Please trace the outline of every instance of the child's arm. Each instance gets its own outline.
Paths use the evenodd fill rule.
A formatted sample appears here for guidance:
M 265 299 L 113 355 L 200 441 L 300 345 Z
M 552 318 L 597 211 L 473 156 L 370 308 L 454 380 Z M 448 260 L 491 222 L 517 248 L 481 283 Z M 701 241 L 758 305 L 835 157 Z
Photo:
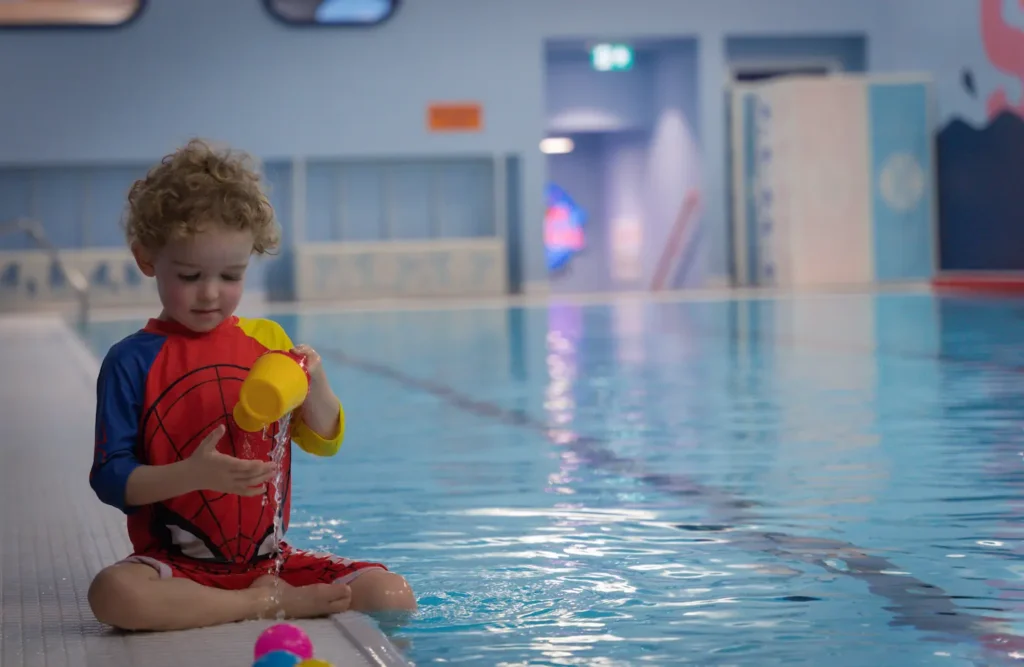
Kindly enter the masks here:
M 141 465 L 135 468 L 126 480 L 125 491 L 125 505 L 130 508 L 162 502 L 197 490 L 194 480 L 188 473 L 187 460 L 170 464 L 157 466 Z
M 301 409 L 302 422 L 324 440 L 330 440 L 338 436 L 341 428 L 342 415 L 340 409 L 340 400 L 333 392 L 326 377 L 318 378 L 314 375 L 310 388 L 309 394 Z M 319 373 L 323 375 L 322 368 Z
M 320 456 L 331 456 L 337 453 L 344 437 L 345 427 L 345 413 L 340 401 L 331 388 L 319 356 L 313 349 L 305 345 L 300 345 L 293 350 L 306 358 L 311 381 L 309 394 L 299 411 L 299 420 L 295 433 L 295 439 L 301 448 L 312 454 Z
M 133 371 L 131 360 L 120 359 L 113 350 L 102 364 L 97 384 L 96 443 L 90 478 L 92 488 L 103 502 L 129 513 L 140 506 L 161 502 L 197 490 L 211 490 L 240 495 L 254 495 L 263 492 L 262 485 L 272 477 L 275 466 L 269 462 L 239 459 L 216 452 L 216 445 L 224 434 L 224 427 L 220 426 L 209 434 L 189 458 L 172 464 L 155 466 L 142 464 L 136 453 L 145 377 L 143 371 Z
M 275 465 L 271 462 L 241 459 L 218 452 L 216 448 L 226 431 L 225 425 L 220 425 L 208 434 L 192 454 L 185 460 L 161 466 L 138 466 L 127 479 L 126 502 L 130 507 L 160 502 L 198 490 L 206 490 L 245 496 L 259 495 L 265 492 L 264 484 L 272 478 L 275 471 Z
M 145 379 L 145 374 L 119 346 L 114 346 L 104 359 L 97 380 L 97 397 L 94 458 L 89 477 L 91 486 L 101 501 L 130 514 L 137 505 L 127 498 L 128 480 L 142 464 L 136 453 Z
M 186 466 L 179 463 L 163 466 L 147 466 L 138 458 L 139 431 L 145 383 L 145 371 L 135 358 L 116 345 L 102 363 L 97 382 L 96 440 L 90 483 L 100 500 L 128 514 L 141 506 L 170 499 L 190 491 L 192 483 L 187 474 Z

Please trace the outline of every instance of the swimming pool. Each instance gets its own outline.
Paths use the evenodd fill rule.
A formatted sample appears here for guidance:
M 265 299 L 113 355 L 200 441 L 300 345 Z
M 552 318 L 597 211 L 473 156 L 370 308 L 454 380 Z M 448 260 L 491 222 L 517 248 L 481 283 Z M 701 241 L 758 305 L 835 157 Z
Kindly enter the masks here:
M 1024 647 L 1024 604 L 1019 517 L 1024 505 L 1024 303 L 893 294 L 795 297 L 744 301 L 622 302 L 600 305 L 329 313 L 275 316 L 295 339 L 317 347 L 349 415 L 349 434 L 341 455 L 326 461 L 296 455 L 291 542 L 385 563 L 409 577 L 422 606 L 415 621 L 395 633 L 417 664 L 516 665 L 1000 665 Z M 85 334 L 97 354 L 141 323 L 96 323 Z

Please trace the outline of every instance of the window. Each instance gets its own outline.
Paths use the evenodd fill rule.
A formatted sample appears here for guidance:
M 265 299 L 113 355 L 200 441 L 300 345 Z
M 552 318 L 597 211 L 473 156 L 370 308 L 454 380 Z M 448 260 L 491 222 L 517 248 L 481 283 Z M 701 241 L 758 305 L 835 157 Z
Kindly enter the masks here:
M 369 26 L 379 24 L 390 18 L 397 8 L 400 0 L 263 0 L 271 13 L 276 17 L 288 23 L 304 25 L 332 25 Z
M 0 26 L 43 27 L 78 26 L 107 27 L 120 26 L 134 19 L 142 9 L 143 0 L 0 0 Z

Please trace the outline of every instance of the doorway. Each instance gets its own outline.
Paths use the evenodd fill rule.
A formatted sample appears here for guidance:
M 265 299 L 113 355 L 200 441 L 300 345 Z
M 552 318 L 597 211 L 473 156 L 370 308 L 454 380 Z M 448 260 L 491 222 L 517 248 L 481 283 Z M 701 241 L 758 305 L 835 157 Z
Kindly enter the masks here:
M 544 224 L 551 290 L 562 293 L 680 288 L 689 280 L 700 281 L 699 222 L 688 203 L 688 193 L 701 182 L 697 120 L 698 116 L 697 44 L 695 39 L 667 39 L 593 40 L 583 39 L 551 40 L 546 45 L 546 138 L 541 147 L 546 155 L 548 214 Z M 613 69 L 597 56 L 610 49 L 625 55 Z

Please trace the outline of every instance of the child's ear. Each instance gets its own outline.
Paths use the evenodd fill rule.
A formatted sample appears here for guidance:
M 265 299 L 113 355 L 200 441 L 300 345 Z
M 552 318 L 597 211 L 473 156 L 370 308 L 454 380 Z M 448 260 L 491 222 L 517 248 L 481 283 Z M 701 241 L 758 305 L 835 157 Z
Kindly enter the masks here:
M 147 277 L 151 278 L 155 276 L 154 260 L 152 254 L 140 244 L 136 242 L 131 245 L 131 251 L 141 272 Z

